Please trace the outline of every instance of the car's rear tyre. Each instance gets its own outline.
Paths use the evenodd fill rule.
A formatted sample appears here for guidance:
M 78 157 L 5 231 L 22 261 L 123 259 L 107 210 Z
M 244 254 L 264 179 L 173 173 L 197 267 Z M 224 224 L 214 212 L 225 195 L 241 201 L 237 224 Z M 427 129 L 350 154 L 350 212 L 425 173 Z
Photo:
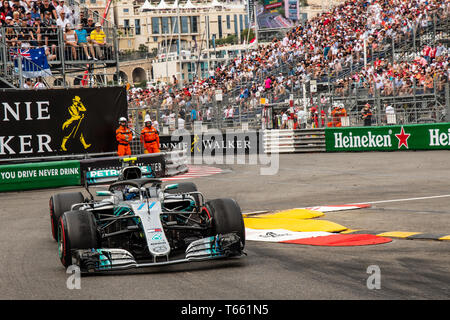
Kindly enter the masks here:
M 194 183 L 190 182 L 180 182 L 182 183 L 177 183 L 177 187 L 173 189 L 166 190 L 165 192 L 171 194 L 187 193 L 192 192 L 196 192 L 198 191 L 197 187 Z M 193 194 L 193 198 L 194 198 L 196 203 L 195 204 L 197 208 L 200 204 L 199 194 Z
M 206 202 L 205 207 L 212 219 L 212 226 L 211 235 L 220 234 L 225 234 L 235 232 L 239 236 L 241 240 L 243 245 L 245 245 L 245 227 L 243 219 L 241 210 L 239 206 L 236 201 L 232 199 L 225 198 L 223 199 L 216 199 Z
M 84 201 L 84 195 L 80 192 L 73 192 L 69 193 L 62 193 L 54 195 L 50 197 L 49 204 L 51 223 L 51 227 L 52 235 L 55 241 L 57 241 L 57 232 L 58 222 L 63 213 L 71 210 L 71 206 L 76 203 L 80 203 Z
M 59 221 L 57 234 L 58 238 L 58 252 L 61 262 L 66 268 L 72 264 L 72 250 L 77 249 L 85 249 L 98 248 L 99 244 L 99 240 L 95 218 L 92 212 L 86 211 L 69 211 L 62 214 Z

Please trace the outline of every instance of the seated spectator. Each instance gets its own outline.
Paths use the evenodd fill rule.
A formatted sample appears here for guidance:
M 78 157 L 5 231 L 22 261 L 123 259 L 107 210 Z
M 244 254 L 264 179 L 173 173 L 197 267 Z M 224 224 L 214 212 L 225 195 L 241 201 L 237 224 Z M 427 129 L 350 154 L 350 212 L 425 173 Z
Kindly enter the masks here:
M 6 17 L 10 17 L 12 20 L 13 15 L 13 11 L 11 6 L 10 5 L 8 0 L 4 0 L 2 3 L 2 7 L 0 9 L 0 22 L 4 24 L 6 24 Z
M 106 36 L 102 29 L 100 22 L 95 24 L 95 29 L 91 32 L 90 37 L 91 40 L 95 49 L 96 55 L 99 59 L 103 60 L 105 57 L 102 50 L 106 48 Z
M 27 89 L 31 89 L 33 88 L 33 84 L 31 79 L 29 78 L 28 77 L 25 81 L 24 85 L 23 83 L 23 88 Z
M 75 60 L 77 59 L 78 38 L 76 33 L 72 27 L 70 23 L 69 22 L 66 26 L 64 36 L 64 44 L 71 49 L 72 55 L 72 59 Z
M 12 7 L 13 9 L 17 9 L 17 10 L 20 14 L 25 15 L 26 11 L 27 11 L 24 6 L 20 1 L 21 0 L 14 0 L 13 3 Z
M 57 20 L 56 22 L 57 26 L 63 30 L 65 30 L 67 24 L 70 24 L 70 20 L 66 18 L 66 15 L 64 11 L 60 11 L 60 16 Z
M 89 38 L 85 29 L 83 29 L 83 25 L 81 23 L 79 24 L 78 24 L 76 32 L 78 40 L 78 45 L 83 48 L 83 50 L 88 60 L 92 59 L 97 60 L 95 56 L 93 46 L 88 42 Z M 89 54 L 89 50 L 91 54 L 90 56 Z
M 87 22 L 85 26 L 84 24 L 84 29 L 86 30 L 88 35 L 92 34 L 91 33 L 95 28 L 95 24 L 93 20 L 93 18 L 89 17 L 88 19 L 87 17 Z
M 6 44 L 11 47 L 16 47 L 17 45 L 18 40 L 18 36 L 15 30 L 12 26 L 7 26 L 5 32 L 5 34 Z M 10 21 L 12 20 L 11 17 L 7 17 L 7 22 L 8 20 Z
M 41 89 L 45 89 L 47 88 L 43 81 L 42 77 L 39 76 L 36 81 L 33 87 L 33 88 L 37 90 Z
M 41 18 L 41 14 L 40 16 L 39 8 L 36 6 L 34 5 L 30 8 L 32 9 L 28 12 L 30 12 L 30 16 L 32 20 L 42 19 Z M 35 3 L 34 1 L 33 3 Z

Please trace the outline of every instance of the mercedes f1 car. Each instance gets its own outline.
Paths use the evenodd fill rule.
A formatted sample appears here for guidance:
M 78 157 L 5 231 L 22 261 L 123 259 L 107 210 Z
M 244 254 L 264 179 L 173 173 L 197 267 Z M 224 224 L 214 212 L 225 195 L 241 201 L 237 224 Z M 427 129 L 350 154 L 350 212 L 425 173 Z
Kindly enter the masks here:
M 107 191 L 97 191 L 97 196 L 105 198 L 96 201 L 87 187 L 90 198 L 85 198 L 81 192 L 55 194 L 50 199 L 51 234 L 58 243 L 59 258 L 64 266 L 76 265 L 80 267 L 81 272 L 98 272 L 174 264 L 179 263 L 242 256 L 245 243 L 245 229 L 240 207 L 232 198 L 216 199 L 207 201 L 194 184 L 189 182 L 164 185 L 160 179 L 143 177 L 139 167 L 128 166 L 123 169 L 117 181 L 111 184 Z

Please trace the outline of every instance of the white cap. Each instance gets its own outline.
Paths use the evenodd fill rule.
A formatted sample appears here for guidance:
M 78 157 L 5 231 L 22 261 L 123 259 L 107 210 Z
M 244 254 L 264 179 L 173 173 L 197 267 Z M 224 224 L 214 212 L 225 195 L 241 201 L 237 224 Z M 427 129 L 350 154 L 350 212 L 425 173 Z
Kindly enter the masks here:
M 152 122 L 151 121 L 150 115 L 146 114 L 145 116 L 144 123 L 148 122 Z
M 125 117 L 121 117 L 120 119 L 119 117 L 119 122 L 127 122 L 127 119 Z

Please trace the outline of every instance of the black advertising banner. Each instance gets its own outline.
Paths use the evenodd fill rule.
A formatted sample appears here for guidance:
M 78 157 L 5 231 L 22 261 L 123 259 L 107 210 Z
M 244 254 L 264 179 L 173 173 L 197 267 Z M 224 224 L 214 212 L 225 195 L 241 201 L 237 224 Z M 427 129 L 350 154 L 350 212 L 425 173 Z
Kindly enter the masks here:
M 209 155 L 213 156 L 217 155 L 236 154 L 259 154 L 263 149 L 262 142 L 263 144 L 262 131 L 247 131 L 245 132 L 228 132 L 212 133 L 192 134 L 188 133 L 184 134 L 168 136 L 160 136 L 160 140 L 161 148 L 166 149 L 176 148 L 183 149 L 190 149 L 191 155 L 198 154 Z
M 109 87 L 107 88 L 53 89 L 43 90 L 24 90 L 4 91 L 0 92 L 0 158 L 14 158 L 37 157 L 73 154 L 112 152 L 117 150 L 117 144 L 115 138 L 115 132 L 119 117 L 127 115 L 127 104 L 125 87 Z

